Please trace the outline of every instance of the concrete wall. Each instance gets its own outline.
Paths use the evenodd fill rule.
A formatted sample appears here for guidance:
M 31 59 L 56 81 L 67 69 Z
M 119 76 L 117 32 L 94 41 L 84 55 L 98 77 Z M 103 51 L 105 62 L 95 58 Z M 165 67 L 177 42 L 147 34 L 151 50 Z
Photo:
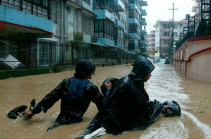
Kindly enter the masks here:
M 202 81 L 211 82 L 211 40 L 211 36 L 202 36 L 200 37 L 196 37 L 188 39 L 186 43 L 181 46 L 177 51 L 176 50 L 173 57 L 174 59 L 174 65 L 175 67 L 181 74 L 190 79 Z

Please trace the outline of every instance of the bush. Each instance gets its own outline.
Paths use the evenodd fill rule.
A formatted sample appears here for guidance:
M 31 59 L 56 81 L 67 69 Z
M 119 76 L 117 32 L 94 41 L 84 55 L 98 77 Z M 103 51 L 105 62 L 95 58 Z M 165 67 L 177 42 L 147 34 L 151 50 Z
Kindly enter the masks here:
M 12 70 L 8 70 L 0 71 L 0 79 L 3 79 L 13 77 L 17 77 L 31 75 L 35 75 L 48 73 L 50 72 L 50 68 L 29 68 L 31 69 L 26 69 Z
M 196 36 L 202 36 L 209 35 L 209 33 L 210 31 L 208 26 L 206 20 L 201 20 L 201 22 L 200 22 L 198 27 L 196 31 Z

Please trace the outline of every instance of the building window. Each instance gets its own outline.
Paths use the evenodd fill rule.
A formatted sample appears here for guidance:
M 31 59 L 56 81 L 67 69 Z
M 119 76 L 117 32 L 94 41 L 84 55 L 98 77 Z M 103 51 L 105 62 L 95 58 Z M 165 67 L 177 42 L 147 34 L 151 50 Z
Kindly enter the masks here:
M 141 40 L 145 40 L 145 35 L 141 35 Z
M 114 23 L 112 21 L 108 20 L 95 20 L 94 23 L 94 32 L 96 37 L 107 38 L 113 40 L 114 30 Z
M 132 9 L 130 10 L 129 11 L 129 18 L 134 18 L 134 10 Z
M 124 37 L 124 30 L 123 29 L 118 27 L 117 30 L 117 41 L 118 43 L 122 43 L 123 45 Z
M 49 7 L 48 0 L 26 0 L 34 4 L 47 8 Z
M 163 28 L 165 29 L 170 28 L 170 24 L 163 24 Z
M 174 32 L 174 37 L 178 38 L 176 37 L 178 37 L 178 33 L 176 32 Z
M 137 31 L 137 25 L 135 24 L 130 24 L 129 27 L 129 33 L 136 33 Z
M 129 42 L 130 43 L 134 43 L 134 39 L 130 39 Z
M 164 36 L 169 36 L 169 32 L 164 32 Z

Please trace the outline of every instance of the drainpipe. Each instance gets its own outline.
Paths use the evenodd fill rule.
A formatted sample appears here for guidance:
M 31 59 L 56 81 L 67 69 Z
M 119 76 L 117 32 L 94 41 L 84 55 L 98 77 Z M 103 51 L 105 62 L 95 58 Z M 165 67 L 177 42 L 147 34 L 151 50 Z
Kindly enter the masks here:
M 68 0 L 64 0 L 63 14 L 63 59 L 62 64 L 64 64 L 65 58 L 66 54 L 65 56 L 66 52 L 66 28 L 65 30 L 66 24 L 66 1 Z
M 187 76 L 187 61 L 185 61 L 185 79 Z
M 59 22 L 60 20 L 59 24 L 60 26 L 59 31 L 60 35 L 59 33 L 60 38 L 60 42 L 59 55 L 60 53 L 59 58 L 59 63 L 62 64 L 63 64 L 63 45 L 62 41 L 63 43 L 62 30 L 63 30 L 62 27 L 62 23 L 63 19 L 62 18 L 62 5 L 63 5 L 61 0 L 59 4 L 60 4 L 59 8 L 60 6 L 59 13 L 60 11 L 59 15 L 60 14 L 58 17 L 60 18 Z

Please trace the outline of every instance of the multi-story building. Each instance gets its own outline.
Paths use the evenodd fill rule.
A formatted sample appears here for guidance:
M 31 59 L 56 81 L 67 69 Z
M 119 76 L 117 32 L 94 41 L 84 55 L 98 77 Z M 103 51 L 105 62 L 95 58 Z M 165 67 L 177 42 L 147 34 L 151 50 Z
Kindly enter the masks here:
M 146 24 L 146 20 L 142 17 L 146 16 L 146 11 L 142 7 L 147 5 L 146 1 L 140 0 L 67 0 L 63 1 L 55 0 L 9 0 L 0 0 L 0 45 L 4 47 L 0 47 L 0 61 L 14 69 L 18 62 L 27 67 L 34 67 L 51 66 L 59 64 L 73 64 L 82 58 L 90 59 L 99 58 L 104 58 L 110 56 L 109 58 L 127 58 L 127 55 L 135 54 L 138 55 L 141 48 L 144 48 L 146 31 L 142 29 Z M 6 58 L 9 54 L 10 59 Z
M 142 29 L 142 27 L 146 25 L 146 20 L 142 17 L 146 16 L 146 11 L 143 9 L 142 8 L 143 6 L 147 6 L 147 2 L 142 0 L 141 1 L 137 0 L 129 0 L 130 5 L 129 16 L 129 29 L 130 39 L 128 47 L 130 51 L 131 50 L 138 52 L 139 54 L 141 49 L 145 48 L 146 42 L 145 38 L 146 34 L 145 30 Z
M 7 61 L 5 65 L 12 68 L 16 68 L 20 62 L 27 67 L 37 67 L 37 65 L 44 65 L 47 58 L 52 57 L 51 61 L 54 63 L 57 63 L 57 59 L 58 53 L 57 55 L 56 45 L 53 40 L 52 37 L 54 33 L 53 30 L 53 19 L 55 19 L 55 13 L 50 11 L 50 7 L 54 5 L 52 0 L 35 1 L 23 0 L 0 0 L 0 54 L 0 58 L 3 62 Z M 51 49 L 51 53 L 49 53 L 49 57 L 45 57 L 44 54 L 46 49 Z M 39 38 L 45 38 L 51 38 L 46 42 L 37 39 Z M 40 61 L 40 63 L 37 63 L 38 58 Z
M 148 47 L 147 45 L 147 50 L 149 54 L 149 57 L 153 59 L 155 55 L 155 53 L 149 53 L 151 52 L 155 52 L 155 31 L 153 30 L 151 30 L 150 33 L 147 34 L 147 43 Z
M 144 53 L 142 54 L 146 53 L 147 41 L 146 42 L 147 38 L 146 40 L 147 36 L 146 27 L 147 23 L 145 19 L 145 16 L 147 16 L 147 13 L 145 9 L 143 9 L 143 7 L 148 6 L 147 2 L 143 0 L 141 0 L 140 4 L 141 8 L 140 6 L 141 14 L 141 44 L 140 48 L 141 46 L 140 50 L 141 48 L 141 53 Z
M 160 21 L 160 20 L 154 25 L 155 29 L 155 49 L 159 51 L 159 57 L 165 57 L 169 55 L 169 53 L 171 45 L 172 37 L 171 39 L 172 29 L 172 21 Z M 188 20 L 186 19 L 179 21 L 174 21 L 173 38 L 174 36 L 173 40 L 174 42 L 178 40 L 179 40 L 180 34 L 181 33 L 183 32 L 183 27 L 186 27 L 188 22 Z M 175 47 L 174 44 L 173 47 Z

